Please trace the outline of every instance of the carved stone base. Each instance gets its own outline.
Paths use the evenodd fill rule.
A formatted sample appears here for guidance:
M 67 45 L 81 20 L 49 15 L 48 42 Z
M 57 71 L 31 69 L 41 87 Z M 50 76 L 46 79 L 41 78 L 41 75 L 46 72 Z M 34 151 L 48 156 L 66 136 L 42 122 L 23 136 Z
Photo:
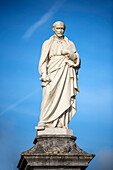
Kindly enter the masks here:
M 19 170 L 56 170 L 60 169 L 77 170 L 85 170 L 85 169 L 88 165 L 88 163 L 92 160 L 95 155 L 93 154 L 89 154 L 84 151 L 77 146 L 75 142 L 76 138 L 77 137 L 72 136 L 60 135 L 41 135 L 36 137 L 34 141 L 35 146 L 34 146 L 29 150 L 21 154 L 21 157 L 17 167 L 18 167 Z

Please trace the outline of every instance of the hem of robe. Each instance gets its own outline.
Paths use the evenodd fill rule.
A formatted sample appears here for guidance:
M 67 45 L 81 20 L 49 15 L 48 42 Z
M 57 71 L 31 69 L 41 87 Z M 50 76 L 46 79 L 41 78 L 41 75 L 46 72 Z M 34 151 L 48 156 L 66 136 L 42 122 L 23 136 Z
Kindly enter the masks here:
M 73 111 L 72 111 L 68 114 L 71 115 L 70 119 L 71 121 L 71 119 L 74 115 L 76 112 L 76 96 L 79 92 L 79 89 L 75 87 L 74 90 L 76 91 L 74 92 L 75 94 L 72 93 L 70 99 L 70 104 L 64 109 L 62 109 L 62 113 L 55 117 L 54 119 L 50 120 L 45 120 L 45 121 L 41 119 L 38 124 L 41 125 L 39 124 L 50 123 L 56 120 L 60 117 L 62 116 L 60 115 L 63 115 L 65 111 L 69 109 L 71 107 L 75 110 Z M 75 113 L 72 113 L 73 112 Z
M 71 100 L 72 103 L 64 110 L 62 114 L 59 114 L 61 115 L 56 118 L 50 121 L 39 121 L 38 126 L 42 125 L 40 124 L 45 125 L 49 123 L 52 123 L 61 117 L 62 117 L 65 112 L 71 107 L 72 109 L 70 113 L 68 113 L 69 115 L 69 119 L 70 119 L 68 123 L 69 123 L 73 116 L 75 115 L 76 111 L 76 107 L 73 106 L 74 103 L 75 105 L 76 99 L 72 99 L 74 100 L 71 99 Z M 76 97 L 76 96 L 77 95 L 73 96 Z M 73 97 L 72 95 L 71 98 Z

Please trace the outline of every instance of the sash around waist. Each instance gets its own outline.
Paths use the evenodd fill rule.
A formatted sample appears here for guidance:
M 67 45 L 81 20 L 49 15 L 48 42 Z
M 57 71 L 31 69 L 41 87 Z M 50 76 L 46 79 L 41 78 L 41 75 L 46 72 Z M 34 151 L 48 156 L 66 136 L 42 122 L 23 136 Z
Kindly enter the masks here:
M 67 64 L 69 65 L 73 65 L 75 63 L 73 61 L 69 60 L 69 58 L 65 56 L 61 55 L 62 56 L 55 56 L 51 57 L 49 62 L 47 66 L 48 72 L 49 73 L 50 73 L 59 69 Z

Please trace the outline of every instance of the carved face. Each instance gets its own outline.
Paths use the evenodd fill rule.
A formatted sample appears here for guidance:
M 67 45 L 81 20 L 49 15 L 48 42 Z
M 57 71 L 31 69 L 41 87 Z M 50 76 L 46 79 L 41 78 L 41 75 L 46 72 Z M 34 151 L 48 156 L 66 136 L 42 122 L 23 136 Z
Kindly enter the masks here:
M 65 30 L 65 26 L 62 22 L 58 22 L 54 25 L 53 30 L 55 32 L 56 36 L 60 38 L 61 37 L 64 35 Z

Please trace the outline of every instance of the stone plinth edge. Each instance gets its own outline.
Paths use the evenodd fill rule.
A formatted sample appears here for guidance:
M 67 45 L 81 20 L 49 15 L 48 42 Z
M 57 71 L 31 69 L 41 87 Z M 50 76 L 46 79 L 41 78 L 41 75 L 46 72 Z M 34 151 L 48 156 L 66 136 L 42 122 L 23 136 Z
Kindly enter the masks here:
M 37 136 L 44 135 L 52 135 L 50 134 L 55 135 L 68 135 L 73 136 L 73 130 L 69 129 L 61 128 L 46 128 L 43 130 L 37 130 L 36 136 L 37 134 Z

